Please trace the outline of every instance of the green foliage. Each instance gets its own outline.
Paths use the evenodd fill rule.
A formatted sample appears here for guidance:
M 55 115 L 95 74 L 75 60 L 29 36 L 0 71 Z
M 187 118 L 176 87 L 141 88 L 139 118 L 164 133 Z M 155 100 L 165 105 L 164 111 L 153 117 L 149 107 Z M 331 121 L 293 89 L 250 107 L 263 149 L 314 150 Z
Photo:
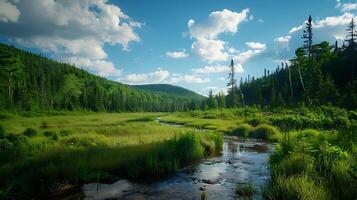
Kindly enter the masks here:
M 263 124 L 256 127 L 251 131 L 249 135 L 254 138 L 259 139 L 272 140 L 281 133 L 274 127 L 266 124 Z
M 235 189 L 235 193 L 240 196 L 246 198 L 251 198 L 254 194 L 256 192 L 251 182 L 250 182 L 246 184 L 238 184 Z
M 287 177 L 282 176 L 278 175 L 272 180 L 273 182 L 266 186 L 263 190 L 263 197 L 266 199 L 284 199 L 297 200 L 304 199 L 308 200 L 325 199 L 331 199 L 329 193 L 323 183 L 316 181 L 307 175 L 303 173 L 302 175 L 298 175 Z
M 47 137 L 51 137 L 55 135 L 56 133 L 54 131 L 46 130 L 48 131 L 44 131 L 43 134 L 43 135 Z
M 37 135 L 37 130 L 36 130 L 32 128 L 28 128 L 22 133 L 26 136 L 29 137 L 33 137 Z
M 249 137 L 249 135 L 253 128 L 251 125 L 247 124 L 243 123 L 245 124 L 240 124 L 239 126 L 234 129 L 233 130 L 230 134 L 240 136 L 245 138 Z
M 184 111 L 196 109 L 203 97 L 191 91 L 176 86 L 162 85 L 135 87 L 108 80 L 94 75 L 70 65 L 53 61 L 49 59 L 2 44 L 0 44 L 0 84 L 6 86 L 0 89 L 0 110 L 17 111 L 35 111 L 62 110 L 83 110 L 100 111 L 121 112 L 125 111 L 129 112 L 142 111 Z
M 0 124 L 0 139 L 6 138 L 5 137 L 5 131 L 4 127 Z

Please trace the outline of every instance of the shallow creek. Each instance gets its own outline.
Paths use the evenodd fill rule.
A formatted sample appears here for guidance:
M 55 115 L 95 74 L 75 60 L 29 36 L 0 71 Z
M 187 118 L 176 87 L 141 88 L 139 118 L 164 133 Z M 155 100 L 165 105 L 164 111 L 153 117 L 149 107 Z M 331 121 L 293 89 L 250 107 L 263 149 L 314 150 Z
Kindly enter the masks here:
M 252 183 L 256 191 L 257 191 L 253 198 L 256 199 L 261 199 L 260 192 L 261 188 L 265 183 L 269 177 L 268 164 L 268 157 L 273 149 L 273 145 L 261 141 L 253 140 L 244 140 L 237 137 L 229 136 L 225 136 L 224 141 L 223 150 L 221 155 L 203 160 L 199 163 L 187 167 L 174 174 L 163 179 L 148 183 L 141 183 L 133 182 L 123 179 L 111 184 L 92 183 L 84 185 L 82 188 L 81 195 L 83 199 L 160 199 L 170 200 L 177 199 L 200 199 L 200 194 L 204 191 L 209 199 L 217 199 L 221 200 L 228 199 L 240 199 L 235 193 L 235 188 L 237 184 Z M 72 195 L 64 199 L 71 199 Z

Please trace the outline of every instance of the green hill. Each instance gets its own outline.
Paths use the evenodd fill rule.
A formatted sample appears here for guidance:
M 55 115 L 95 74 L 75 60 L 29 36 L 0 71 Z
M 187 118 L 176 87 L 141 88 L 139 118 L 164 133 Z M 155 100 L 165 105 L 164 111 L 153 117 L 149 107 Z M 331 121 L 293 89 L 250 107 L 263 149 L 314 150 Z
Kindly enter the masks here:
M 172 94 L 183 97 L 191 99 L 196 99 L 198 100 L 203 98 L 204 97 L 192 91 L 185 88 L 168 84 L 148 84 L 146 85 L 132 85 L 132 87 L 146 90 L 165 93 Z
M 98 111 L 121 112 L 148 111 L 182 111 L 196 108 L 200 102 L 197 94 L 179 87 L 171 86 L 178 92 L 173 92 L 169 89 L 154 89 L 135 87 L 109 80 L 89 73 L 74 66 L 67 64 L 58 62 L 11 46 L 0 44 L 0 83 L 2 87 L 0 89 L 0 110 L 29 111 L 72 110 L 85 110 Z

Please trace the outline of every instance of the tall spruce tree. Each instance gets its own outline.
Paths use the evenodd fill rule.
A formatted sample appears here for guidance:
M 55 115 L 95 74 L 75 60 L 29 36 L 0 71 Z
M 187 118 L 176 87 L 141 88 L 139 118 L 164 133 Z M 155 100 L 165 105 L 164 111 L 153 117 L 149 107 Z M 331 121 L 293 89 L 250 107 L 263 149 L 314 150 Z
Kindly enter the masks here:
M 232 58 L 231 62 L 229 76 L 229 81 L 227 85 L 228 89 L 227 104 L 228 107 L 234 107 L 238 106 L 238 101 L 237 86 L 235 76 L 235 71 L 234 62 Z

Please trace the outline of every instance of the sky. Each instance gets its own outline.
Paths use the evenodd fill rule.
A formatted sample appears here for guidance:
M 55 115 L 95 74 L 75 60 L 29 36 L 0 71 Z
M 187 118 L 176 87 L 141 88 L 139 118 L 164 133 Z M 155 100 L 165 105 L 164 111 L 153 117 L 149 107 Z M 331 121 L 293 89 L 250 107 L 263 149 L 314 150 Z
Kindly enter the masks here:
M 53 59 L 72 64 L 80 68 L 109 79 L 128 84 L 141 84 L 164 83 L 182 86 L 205 96 L 211 88 L 215 93 L 226 90 L 230 59 L 234 60 L 237 80 L 249 76 L 260 77 L 265 69 L 274 70 L 280 62 L 292 59 L 296 48 L 302 46 L 302 36 L 305 22 L 311 13 L 313 21 L 314 43 L 327 41 L 333 44 L 336 40 L 342 45 L 346 27 L 357 14 L 357 1 L 345 0 L 301 0 L 297 1 L 279 0 L 179 0 L 65 0 L 0 0 L 0 42 L 12 45 L 36 53 L 40 53 Z

